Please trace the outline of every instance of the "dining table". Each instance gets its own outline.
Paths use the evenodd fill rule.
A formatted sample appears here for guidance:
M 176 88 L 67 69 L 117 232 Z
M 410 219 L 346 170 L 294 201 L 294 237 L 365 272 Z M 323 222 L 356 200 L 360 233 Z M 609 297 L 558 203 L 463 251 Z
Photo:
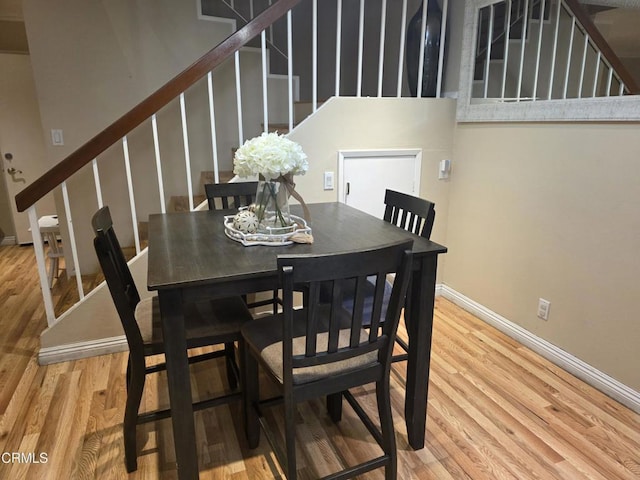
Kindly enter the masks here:
M 281 254 L 323 254 L 373 248 L 408 239 L 413 240 L 413 270 L 405 311 L 408 339 L 408 353 L 404 410 L 408 441 L 413 449 L 424 447 L 432 331 L 438 255 L 446 253 L 447 248 L 340 202 L 308 204 L 308 223 L 312 230 L 313 243 L 295 243 L 288 245 L 245 245 L 227 236 L 224 226 L 225 217 L 234 213 L 230 211 L 198 211 L 155 214 L 149 215 L 148 264 L 148 289 L 158 293 L 166 360 L 168 385 L 178 476 L 181 480 L 198 478 L 198 463 L 188 361 L 184 325 L 183 305 L 200 300 L 272 290 L 278 286 L 277 256 Z M 302 216 L 300 205 L 291 205 L 291 214 Z

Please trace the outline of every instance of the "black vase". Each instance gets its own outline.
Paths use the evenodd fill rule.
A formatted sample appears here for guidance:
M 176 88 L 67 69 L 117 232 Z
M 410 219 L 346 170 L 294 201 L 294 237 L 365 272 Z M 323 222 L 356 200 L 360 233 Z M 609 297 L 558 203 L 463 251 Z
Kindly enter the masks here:
M 420 47 L 424 41 L 424 60 L 421 97 L 435 97 L 437 89 L 438 66 L 442 23 L 442 12 L 436 0 L 429 0 L 427 7 L 427 17 L 424 38 L 421 38 L 423 3 L 408 23 L 406 41 L 406 64 L 409 88 L 411 96 L 417 96 L 417 89 Z

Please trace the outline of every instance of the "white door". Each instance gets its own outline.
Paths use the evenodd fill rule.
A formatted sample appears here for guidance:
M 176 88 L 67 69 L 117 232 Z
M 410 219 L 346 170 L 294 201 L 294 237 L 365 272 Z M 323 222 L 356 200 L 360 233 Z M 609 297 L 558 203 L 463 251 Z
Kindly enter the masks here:
M 31 243 L 32 239 L 26 212 L 18 213 L 15 204 L 15 195 L 45 172 L 47 168 L 46 156 L 35 87 L 29 56 L 16 54 L 0 54 L 0 137 L 0 154 L 1 170 L 7 187 L 8 203 L 0 202 L 0 208 L 6 208 L 2 216 L 11 215 L 17 243 Z M 36 204 L 38 216 L 48 215 L 56 213 L 52 195 L 49 194 Z
M 338 197 L 340 201 L 379 218 L 383 218 L 384 208 L 384 196 L 386 188 L 417 196 L 419 195 L 420 181 L 421 150 L 413 150 L 343 151 L 339 152 L 339 188 Z

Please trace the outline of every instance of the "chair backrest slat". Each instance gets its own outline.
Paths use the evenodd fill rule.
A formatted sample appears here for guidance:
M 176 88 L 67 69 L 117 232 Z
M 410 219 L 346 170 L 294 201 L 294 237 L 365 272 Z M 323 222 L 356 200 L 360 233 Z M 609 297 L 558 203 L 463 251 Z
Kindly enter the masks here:
M 386 190 L 385 195 L 385 210 L 383 218 L 384 220 L 422 237 L 429 239 L 432 231 L 435 218 L 435 204 L 427 200 L 392 190 Z
M 358 276 L 355 281 L 355 292 L 352 315 L 353 319 L 351 327 L 350 338 L 350 347 L 355 348 L 360 342 L 360 333 L 363 325 L 364 305 L 366 294 L 366 287 L 368 280 L 366 276 Z
M 386 275 L 379 274 L 376 280 L 372 312 L 372 316 L 370 320 L 370 341 L 372 340 L 372 336 L 378 329 L 380 325 L 384 300 L 384 296 L 386 279 Z
M 233 183 L 205 184 L 205 194 L 207 198 L 208 204 L 210 210 L 225 209 L 237 209 L 237 208 L 250 205 L 254 201 L 257 189 L 258 182 L 235 182 Z M 222 206 L 218 209 L 218 204 Z

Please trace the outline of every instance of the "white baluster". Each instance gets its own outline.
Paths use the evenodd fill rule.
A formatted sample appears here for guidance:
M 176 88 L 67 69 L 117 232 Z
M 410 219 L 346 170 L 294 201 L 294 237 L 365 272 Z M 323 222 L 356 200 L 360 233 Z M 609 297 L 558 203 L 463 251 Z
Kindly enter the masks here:
M 289 131 L 293 130 L 294 121 L 293 116 L 294 116 L 293 109 L 293 57 L 292 34 L 292 13 L 290 9 L 287 13 L 287 34 L 288 56 L 288 98 L 289 104 Z
M 563 94 L 562 98 L 565 99 L 567 98 L 568 84 L 570 71 L 574 37 L 576 21 L 575 17 L 571 17 L 572 24 L 570 32 L 570 39 L 568 48 L 568 52 L 566 66 L 566 70 L 563 90 Z
M 506 6 L 507 12 L 505 39 L 504 59 L 503 64 L 503 69 L 501 91 L 501 99 L 504 100 L 505 96 L 507 75 L 507 71 L 509 55 L 510 34 L 511 26 L 511 18 L 512 4 L 511 0 L 507 0 Z
M 266 33 L 263 30 L 261 33 L 261 46 L 262 68 L 262 77 L 263 99 L 263 131 L 268 133 L 269 126 L 268 103 L 268 88 L 267 65 Z
M 592 93 L 592 97 L 596 97 L 597 92 L 597 88 L 599 81 L 599 73 L 601 61 L 601 53 L 598 49 L 597 53 L 596 66 L 594 76 L 593 86 Z
M 536 61 L 533 91 L 532 96 L 533 101 L 537 101 L 538 78 L 539 74 L 540 60 L 542 41 L 543 30 L 544 24 L 544 16 L 546 5 L 545 0 L 541 0 L 540 9 L 540 17 L 537 48 Z
M 318 23 L 317 0 L 313 0 L 312 5 L 312 112 L 317 111 L 318 95 Z
M 359 27 L 358 50 L 358 60 L 357 83 L 357 89 L 356 96 L 360 98 L 362 93 L 363 59 L 364 28 L 364 0 L 360 0 L 359 21 Z
M 156 167 L 158 183 L 158 188 L 159 192 L 161 213 L 166 213 L 165 196 L 163 182 L 161 162 L 158 131 L 156 114 L 153 114 L 151 118 L 152 120 L 152 130 L 154 146 L 154 154 L 156 163 Z
M 341 45 L 342 11 L 342 0 L 337 0 L 336 23 L 336 67 L 335 90 L 335 95 L 337 98 L 340 94 L 340 83 L 341 51 Z
M 522 83 L 523 79 L 524 65 L 524 59 L 525 51 L 528 26 L 528 22 L 529 0 L 525 0 L 524 5 L 524 11 L 521 18 L 523 23 L 522 31 L 521 44 L 520 61 L 518 79 L 517 93 L 516 100 L 519 102 L 521 98 Z
M 126 174 L 128 189 L 132 219 L 135 246 L 136 250 L 136 254 L 139 254 L 141 250 L 140 244 L 136 210 L 132 179 L 132 177 L 127 137 L 125 136 L 122 140 L 125 164 Z
M 242 107 L 241 85 L 240 70 L 240 54 L 237 50 L 234 55 L 235 74 L 236 96 L 237 107 L 238 125 L 238 145 L 241 146 L 244 142 Z
M 483 97 L 486 98 L 488 97 L 488 91 L 490 71 L 491 52 L 493 39 L 494 19 L 494 7 L 492 3 L 489 9 L 489 23 L 487 43 L 486 56 L 485 64 L 484 81 L 484 88 Z
M 76 279 L 77 288 L 79 296 L 79 300 L 84 300 L 84 293 L 81 276 L 76 242 L 70 207 L 68 192 L 66 182 L 62 182 L 61 186 L 64 206 L 67 223 L 67 227 L 69 235 L 69 240 L 72 256 L 74 267 L 74 272 Z M 67 265 L 67 273 L 69 269 Z
M 443 0 L 442 13 L 441 33 L 440 38 L 440 48 L 439 53 L 437 82 L 436 93 L 437 98 L 441 97 L 441 90 L 442 84 L 444 55 L 448 20 L 448 0 Z
M 396 95 L 399 99 L 401 97 L 402 89 L 402 84 L 404 64 L 405 47 L 406 39 L 406 29 L 407 7 L 407 0 L 403 0 L 400 33 L 399 51 L 398 58 L 397 90 Z
M 582 99 L 582 93 L 586 63 L 586 59 L 588 50 L 589 40 L 589 36 L 584 31 L 584 40 L 582 60 L 580 74 L 580 78 L 578 88 L 578 93 L 577 97 Z
M 424 60 L 425 42 L 421 40 L 425 38 L 427 16 L 428 4 L 428 0 L 424 0 L 423 5 L 422 21 L 421 25 L 419 62 L 418 69 L 417 92 L 417 96 L 418 98 L 422 96 L 423 68 L 424 70 Z
M 607 83 L 606 90 L 606 96 L 609 97 L 612 83 L 613 69 L 612 65 L 607 65 L 609 70 L 608 71 Z
M 382 0 L 381 13 L 380 33 L 379 50 L 378 80 L 378 87 L 377 96 L 382 97 L 383 76 L 384 62 L 384 49 L 385 43 L 386 21 L 386 14 L 387 2 L 386 0 Z
M 553 86 L 555 71 L 555 67 L 557 56 L 558 39 L 559 35 L 560 17 L 561 11 L 563 7 L 563 3 L 562 0 L 558 3 L 557 7 L 555 25 L 554 38 L 552 54 L 551 63 L 549 82 L 548 97 L 547 95 L 548 101 L 552 99 Z
M 185 164 L 187 184 L 189 207 L 190 211 L 194 211 L 193 190 L 191 174 L 191 170 L 190 153 L 188 135 L 186 113 L 185 98 L 184 93 L 180 93 L 180 100 L 181 122 L 182 126 L 183 140 Z
M 98 208 L 103 208 L 103 200 L 99 175 L 98 167 L 97 163 L 97 159 L 94 158 L 92 161 L 92 166 L 97 199 Z

